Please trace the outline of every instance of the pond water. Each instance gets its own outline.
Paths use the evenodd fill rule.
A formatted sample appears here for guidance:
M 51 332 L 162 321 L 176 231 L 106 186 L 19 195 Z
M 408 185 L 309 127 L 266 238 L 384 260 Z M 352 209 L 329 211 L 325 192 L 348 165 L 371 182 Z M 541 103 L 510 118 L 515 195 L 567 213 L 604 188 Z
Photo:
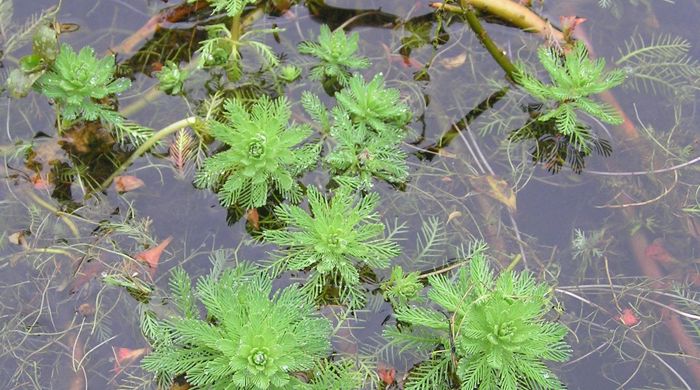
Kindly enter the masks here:
M 414 113 L 404 145 L 411 176 L 405 185 L 374 184 L 381 197 L 380 216 L 389 227 L 403 226 L 397 237 L 404 253 L 391 264 L 426 273 L 455 263 L 462 248 L 479 239 L 489 244 L 489 257 L 501 268 L 515 262 L 555 288 L 555 306 L 548 318 L 564 323 L 573 352 L 569 363 L 549 365 L 569 389 L 645 389 L 700 388 L 700 301 L 696 300 L 700 254 L 700 182 L 696 98 L 700 84 L 699 45 L 696 28 L 700 2 L 597 0 L 535 3 L 536 12 L 553 22 L 571 14 L 588 19 L 575 30 L 597 56 L 630 72 L 624 85 L 597 99 L 617 102 L 630 121 L 619 128 L 584 116 L 595 132 L 611 143 L 612 156 L 589 155 L 580 174 L 566 164 L 556 173 L 549 172 L 545 163 L 533 163 L 533 140 L 515 141 L 508 136 L 528 120 L 527 108 L 535 100 L 513 86 L 483 109 L 484 101 L 510 85 L 500 68 L 461 17 L 436 13 L 425 1 L 346 1 L 273 2 L 247 14 L 251 29 L 278 27 L 284 31 L 255 38 L 273 48 L 285 64 L 298 64 L 306 74 L 313 60 L 295 51 L 300 42 L 316 38 L 322 23 L 360 34 L 360 51 L 373 65 L 362 71 L 366 78 L 380 72 Z M 262 264 L 274 247 L 255 242 L 259 235 L 254 226 L 277 227 L 268 208 L 260 208 L 258 223 L 244 209 L 224 209 L 213 192 L 193 187 L 194 162 L 177 166 L 168 152 L 172 136 L 140 158 L 123 173 L 144 183 L 132 191 L 117 194 L 114 185 L 86 196 L 86 189 L 96 188 L 135 148 L 116 144 L 107 133 L 90 125 L 71 127 L 58 136 L 55 107 L 36 91 L 17 101 L 3 92 L 0 96 L 0 152 L 3 158 L 0 192 L 0 373 L 7 389 L 156 388 L 153 378 L 138 366 L 149 347 L 139 328 L 139 299 L 149 295 L 153 307 L 162 303 L 170 269 L 181 264 L 193 278 L 210 272 L 213 256 L 218 267 L 244 259 Z M 195 113 L 202 100 L 219 88 L 234 89 L 221 72 L 195 71 L 185 85 L 185 95 L 171 96 L 152 92 L 158 81 L 153 73 L 169 58 L 189 62 L 206 34 L 203 26 L 217 21 L 208 8 L 183 14 L 155 31 L 147 29 L 153 16 L 184 7 L 174 1 L 64 0 L 55 17 L 59 23 L 79 25 L 78 31 L 62 33 L 59 39 L 77 49 L 88 45 L 101 55 L 115 50 L 119 74 L 132 79 L 132 87 L 115 98 L 127 119 L 156 130 Z M 328 304 L 321 312 L 339 324 L 333 343 L 336 353 L 354 357 L 373 375 L 377 365 L 396 368 L 397 389 L 408 371 L 427 355 L 399 353 L 381 338 L 384 326 L 395 323 L 392 308 L 383 298 L 376 282 L 388 279 L 390 269 L 376 271 L 365 308 L 353 312 Z M 248 64 L 241 93 L 285 93 L 292 104 L 292 120 L 309 121 L 299 102 L 303 91 L 313 90 L 330 106 L 334 102 L 316 82 L 300 81 L 277 87 L 270 76 L 258 71 L 260 59 L 250 50 L 242 58 Z M 535 52 L 543 40 L 489 16 L 482 20 L 492 40 L 512 59 L 523 61 L 545 78 Z M 0 25 L 2 48 L 33 16 L 57 4 L 49 0 L 27 2 L 0 0 L 0 9 L 13 3 L 12 24 Z M 172 236 L 156 267 L 148 269 L 134 257 Z M 2 57 L 3 78 L 32 47 L 24 43 Z M 429 254 L 415 262 L 426 225 L 440 233 Z M 303 184 L 325 186 L 329 174 L 319 169 L 302 177 Z M 303 280 L 303 274 L 287 274 L 276 285 Z

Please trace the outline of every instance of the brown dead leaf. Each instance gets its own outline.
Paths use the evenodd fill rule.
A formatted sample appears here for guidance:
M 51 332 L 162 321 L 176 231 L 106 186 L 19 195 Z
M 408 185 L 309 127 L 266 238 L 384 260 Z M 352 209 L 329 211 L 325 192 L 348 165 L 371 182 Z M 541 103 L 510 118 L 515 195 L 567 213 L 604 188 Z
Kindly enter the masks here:
M 477 192 L 488 196 L 505 205 L 511 213 L 516 212 L 516 196 L 511 186 L 504 180 L 492 175 L 484 175 L 480 176 L 469 176 L 470 182 Z
M 250 208 L 246 213 L 246 217 L 247 221 L 256 231 L 260 230 L 259 221 L 259 214 L 256 208 Z
M 450 221 L 454 219 L 458 218 L 462 216 L 462 213 L 459 211 L 452 211 L 448 216 L 448 218 L 446 224 L 449 224 Z
M 24 248 L 27 249 L 29 248 L 25 237 L 25 231 L 19 231 L 9 235 L 8 238 L 9 242 L 14 245 L 20 245 Z
M 145 183 L 139 178 L 134 176 L 125 175 L 123 176 L 117 176 L 114 180 L 116 190 L 121 193 L 125 192 L 129 192 L 144 186 Z

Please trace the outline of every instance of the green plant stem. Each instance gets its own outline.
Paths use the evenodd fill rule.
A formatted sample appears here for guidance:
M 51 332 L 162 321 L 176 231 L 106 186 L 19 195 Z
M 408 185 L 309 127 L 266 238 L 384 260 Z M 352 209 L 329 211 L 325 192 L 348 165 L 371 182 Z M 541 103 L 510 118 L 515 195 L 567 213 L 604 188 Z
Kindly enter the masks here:
M 161 97 L 165 93 L 155 85 L 145 92 L 141 98 L 125 107 L 120 110 L 120 114 L 125 117 L 128 117 L 139 111 L 145 107 L 150 103 Z M 237 31 L 236 42 L 240 36 L 241 31 L 247 28 L 264 15 L 262 7 L 258 7 L 242 18 L 238 16 L 238 28 L 234 29 L 234 23 L 232 23 L 231 30 L 232 38 L 234 35 L 234 30 Z M 183 67 L 183 71 L 194 71 L 197 67 L 199 60 L 197 56 Z
M 158 88 L 158 83 L 147 90 L 138 100 L 119 110 L 120 115 L 124 117 L 128 117 L 142 109 L 155 100 L 161 97 L 165 93 Z M 183 67 L 183 72 L 190 72 L 195 70 L 199 61 L 199 57 L 195 57 Z
M 31 190 L 24 191 L 35 203 L 48 210 L 59 217 L 69 229 L 73 235 L 76 239 L 80 239 L 80 234 L 78 229 L 74 222 L 69 218 L 73 216 L 68 213 L 61 211 L 53 205 L 48 202 L 40 197 L 35 193 Z
M 508 79 L 514 82 L 514 75 L 517 71 L 517 69 L 503 51 L 498 48 L 498 47 L 489 36 L 478 19 L 472 7 L 471 6 L 467 6 L 464 11 L 468 23 L 470 27 L 474 32 L 480 41 L 503 70 L 506 72 Z
M 491 108 L 506 95 L 511 87 L 507 85 L 502 88 L 494 92 L 472 109 L 461 119 L 452 125 L 444 132 L 437 142 L 425 148 L 427 150 L 416 153 L 421 159 L 431 160 L 438 154 L 440 150 L 449 145 L 452 141 L 460 132 L 464 130 L 476 119 L 482 114 Z
M 159 141 L 183 128 L 194 125 L 198 119 L 194 116 L 192 116 L 173 123 L 155 133 L 137 149 L 132 154 L 127 160 L 123 163 L 106 179 L 105 179 L 95 191 L 104 191 L 118 175 L 122 173 L 140 157 L 159 142 Z
M 235 48 L 236 47 L 241 34 L 241 20 L 240 15 L 237 15 L 233 17 L 230 29 L 230 38 L 233 43 L 233 47 Z

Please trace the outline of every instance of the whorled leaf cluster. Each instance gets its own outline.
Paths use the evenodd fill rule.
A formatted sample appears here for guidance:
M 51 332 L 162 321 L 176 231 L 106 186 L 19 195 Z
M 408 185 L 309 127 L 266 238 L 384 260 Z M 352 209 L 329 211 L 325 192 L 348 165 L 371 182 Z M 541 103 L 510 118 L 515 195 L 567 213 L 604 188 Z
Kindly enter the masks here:
M 312 67 L 310 73 L 310 79 L 321 81 L 328 79 L 336 81 L 342 85 L 347 83 L 350 77 L 350 70 L 367 68 L 370 64 L 367 58 L 356 55 L 355 53 L 358 49 L 359 34 L 355 32 L 348 37 L 341 29 L 331 32 L 330 28 L 326 25 L 321 25 L 318 37 L 318 42 L 309 41 L 303 42 L 298 45 L 298 51 L 302 54 L 312 55 L 321 61 Z
M 518 64 L 518 70 L 515 75 L 515 81 L 534 97 L 543 104 L 542 112 L 535 120 L 542 122 L 554 121 L 559 134 L 569 139 L 569 143 L 585 151 L 590 152 L 590 135 L 587 130 L 587 126 L 578 119 L 577 111 L 583 111 L 595 118 L 606 123 L 615 124 L 622 124 L 622 119 L 616 109 L 608 104 L 599 102 L 589 97 L 620 85 L 626 78 L 625 72 L 620 69 L 605 72 L 605 59 L 590 60 L 585 44 L 578 42 L 569 52 L 563 54 L 554 48 L 541 47 L 538 51 L 539 60 L 551 79 L 551 84 L 542 83 L 534 74 L 528 72 L 524 64 Z
M 367 266 L 373 269 L 387 268 L 392 258 L 400 254 L 400 247 L 394 242 L 384 236 L 385 226 L 379 219 L 379 215 L 375 210 L 379 201 L 379 195 L 374 192 L 363 197 L 353 194 L 350 189 L 344 187 L 337 190 L 332 198 L 325 196 L 314 187 L 308 187 L 307 192 L 310 214 L 298 206 L 283 204 L 275 209 L 275 216 L 287 225 L 287 229 L 263 231 L 263 241 L 276 244 L 281 247 L 274 260 L 278 269 L 299 270 L 309 270 L 309 278 L 304 288 L 317 298 L 329 282 L 338 287 L 341 300 L 356 308 L 364 302 L 364 293 L 359 290 L 361 267 Z
M 318 144 L 299 145 L 312 133 L 309 126 L 289 126 L 290 111 L 289 104 L 284 96 L 273 100 L 264 95 L 251 106 L 250 111 L 239 100 L 229 99 L 224 104 L 225 122 L 213 120 L 209 122 L 209 130 L 216 139 L 227 145 L 229 149 L 218 153 L 206 159 L 195 179 L 195 184 L 200 188 L 210 187 L 216 189 L 221 203 L 226 207 L 236 204 L 249 208 L 266 205 L 269 195 L 274 191 L 279 192 L 283 197 L 295 201 L 301 200 L 302 190 L 296 180 L 297 176 L 312 166 L 318 158 L 320 149 Z
M 181 269 L 175 269 L 170 280 L 172 300 L 180 308 L 178 315 L 159 321 L 149 317 L 148 333 L 155 350 L 143 359 L 142 366 L 157 375 L 162 385 L 168 385 L 179 375 L 184 374 L 187 381 L 195 389 L 284 389 L 311 388 L 295 374 L 314 370 L 329 353 L 331 327 L 329 321 L 316 315 L 313 303 L 295 284 L 272 294 L 272 282 L 268 275 L 259 273 L 247 275 L 234 269 L 225 271 L 219 278 L 212 275 L 201 278 L 193 292 L 187 274 Z M 207 310 L 202 320 L 198 314 L 198 302 Z
M 531 274 L 502 271 L 497 278 L 488 265 L 484 254 L 485 246 L 481 246 L 471 253 L 469 268 L 461 268 L 455 278 L 439 275 L 429 277 L 429 299 L 437 308 L 401 306 L 396 309 L 397 320 L 404 324 L 400 329 L 390 329 L 385 333 L 394 343 L 433 352 L 430 359 L 411 372 L 405 385 L 406 389 L 430 389 L 438 387 L 459 386 L 462 390 L 483 389 L 563 389 L 563 385 L 547 367 L 543 361 L 563 362 L 569 358 L 570 348 L 564 341 L 567 330 L 563 325 L 545 320 L 551 308 L 551 287 L 537 282 Z
M 121 117 L 109 107 L 102 103 L 101 100 L 111 95 L 123 92 L 131 85 L 130 80 L 125 78 L 115 78 L 115 63 L 114 56 L 107 56 L 101 59 L 97 59 L 93 49 L 89 47 L 84 47 L 77 53 L 68 44 L 63 44 L 53 64 L 48 71 L 37 80 L 36 86 L 44 95 L 58 103 L 61 108 L 63 118 L 70 120 L 81 118 L 88 120 L 101 120 L 108 123 L 116 123 L 121 122 Z

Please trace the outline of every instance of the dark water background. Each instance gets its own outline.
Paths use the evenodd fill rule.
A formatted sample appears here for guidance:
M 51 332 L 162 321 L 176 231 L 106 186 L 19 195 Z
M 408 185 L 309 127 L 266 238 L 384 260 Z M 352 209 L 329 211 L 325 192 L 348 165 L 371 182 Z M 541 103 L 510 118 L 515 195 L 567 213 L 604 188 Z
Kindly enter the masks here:
M 20 247 L 8 243 L 9 234 L 30 230 L 33 248 L 86 243 L 81 250 L 88 254 L 90 245 L 103 249 L 99 255 L 104 263 L 117 264 L 123 255 L 132 255 L 155 243 L 131 238 L 126 233 L 108 238 L 91 233 L 99 220 L 127 221 L 130 208 L 139 220 L 148 219 L 148 232 L 156 243 L 169 236 L 175 237 L 157 270 L 155 285 L 167 286 L 167 270 L 180 263 L 194 276 L 208 273 L 211 250 L 236 247 L 251 239 L 243 217 L 230 221 L 213 193 L 193 188 L 191 173 L 183 179 L 178 177 L 162 152 L 141 159 L 126 172 L 143 179 L 147 186 L 120 196 L 111 189 L 102 201 L 54 200 L 47 191 L 36 192 L 51 203 L 74 209 L 85 218 L 78 223 L 82 239 L 73 238 L 62 221 L 36 204 L 26 193 L 32 189 L 15 176 L 22 168 L 22 159 L 7 158 L 0 190 L 3 242 L 0 246 L 0 376 L 6 389 L 151 388 L 136 363 L 115 372 L 115 352 L 119 348 L 139 349 L 147 346 L 138 328 L 137 302 L 120 288 L 105 286 L 96 277 L 71 293 L 73 265 L 59 254 L 23 253 Z M 608 177 L 585 173 L 577 175 L 565 168 L 556 176 L 530 164 L 527 145 L 511 144 L 502 140 L 523 121 L 521 103 L 528 100 L 516 91 L 470 125 L 472 137 L 498 175 L 517 191 L 517 212 L 513 213 L 531 271 L 562 286 L 609 284 L 600 257 L 581 272 L 581 260 L 573 257 L 571 247 L 574 228 L 589 231 L 605 229 L 606 254 L 613 284 L 629 288 L 618 291 L 622 307 L 634 307 L 642 322 L 632 330 L 613 319 L 617 309 L 608 290 L 572 290 L 595 306 L 559 293 L 561 304 L 568 310 L 560 319 L 570 327 L 575 363 L 553 368 L 570 389 L 659 388 L 685 387 L 698 388 L 678 354 L 679 348 L 663 325 L 659 308 L 639 298 L 648 287 L 627 242 L 630 233 L 642 229 L 650 240 L 660 239 L 680 263 L 667 268 L 693 272 L 700 247 L 684 223 L 692 223 L 694 215 L 681 209 L 697 207 L 695 192 L 700 184 L 697 166 L 648 178 Z M 456 121 L 505 83 L 502 71 L 485 52 L 466 25 L 458 21 L 445 28 L 450 38 L 435 49 L 428 44 L 414 50 L 410 57 L 422 64 L 435 55 L 429 81 L 413 81 L 414 68 L 406 67 L 396 50 L 407 30 L 369 17 L 350 26 L 361 35 L 360 52 L 374 63 L 364 74 L 384 73 L 388 84 L 399 89 L 416 114 L 411 129 L 425 140 L 405 147 L 410 153 L 433 142 Z M 505 246 L 493 249 L 493 258 L 504 265 L 521 251 L 514 237 L 515 230 L 503 205 L 482 193 L 468 177 L 483 175 L 459 137 L 431 161 L 410 157 L 412 180 L 402 192 L 380 183 L 377 187 L 383 198 L 381 213 L 385 221 L 405 222 L 409 228 L 402 236 L 406 255 L 397 261 L 406 266 L 422 222 L 433 216 L 443 222 L 450 238 L 436 267 L 456 256 L 456 247 L 475 238 L 503 240 Z M 575 14 L 589 19 L 583 26 L 597 55 L 614 62 L 623 43 L 637 33 L 649 40 L 652 35 L 673 34 L 691 42 L 690 58 L 698 58 L 697 21 L 700 10 L 697 0 L 669 3 L 658 1 L 634 5 L 625 0 L 614 0 L 614 12 L 591 1 L 546 2 L 541 14 L 555 22 L 559 16 Z M 88 44 L 103 54 L 141 27 L 157 10 L 174 5 L 153 0 L 65 1 L 57 17 L 60 22 L 79 24 L 80 30 L 60 37 L 77 49 Z M 617 88 L 614 95 L 639 127 L 634 111 L 662 145 L 672 148 L 688 147 L 690 158 L 697 157 L 698 136 L 694 96 L 679 103 L 668 96 Z M 16 102 L 1 96 L 0 103 L 0 144 L 7 145 L 36 138 L 38 144 L 52 144 L 43 134 L 56 135 L 53 108 L 37 94 Z M 611 125 L 612 158 L 592 156 L 586 166 L 595 171 L 641 171 L 682 163 L 682 159 L 668 157 L 643 133 L 643 143 L 629 142 Z M 254 25 L 286 28 L 277 44 L 271 37 L 262 38 L 291 63 L 310 61 L 294 53 L 297 43 L 314 37 L 321 23 L 342 24 L 342 13 L 328 20 L 311 16 L 305 6 L 293 6 L 285 16 L 264 16 Z M 156 130 L 190 114 L 190 108 L 181 97 L 164 96 L 129 118 Z M 539 38 L 508 27 L 489 22 L 486 29 L 511 57 L 533 62 Z M 382 324 L 392 312 L 377 296 L 369 310 L 357 313 L 360 328 L 350 336 L 361 350 L 379 345 Z M 433 12 L 424 1 L 337 1 L 336 7 L 381 11 L 406 21 Z M 133 87 L 118 98 L 121 108 L 131 104 L 156 81 L 148 68 L 132 64 Z M 630 194 L 638 202 L 653 199 L 672 186 L 668 195 L 633 208 L 640 227 L 623 218 L 620 208 L 608 208 L 620 193 Z M 15 20 L 22 21 L 54 1 L 15 1 Z M 396 366 L 400 378 L 414 361 L 383 352 L 379 359 Z M 268 248 L 243 244 L 238 257 L 254 260 L 263 259 Z M 209 17 L 206 12 L 169 28 L 190 32 L 196 22 Z M 289 86 L 288 97 L 295 102 L 307 85 Z M 306 183 L 323 183 L 322 174 L 306 176 Z M 692 322 L 684 322 L 696 341 L 700 335 Z M 203 96 L 204 91 L 192 81 L 191 96 Z M 17 59 L 31 49 L 25 47 L 11 54 Z M 336 341 L 337 349 L 353 348 Z M 8 58 L 5 69 L 16 65 Z M 682 290 L 692 296 L 693 287 Z M 128 59 L 118 54 L 118 63 Z

